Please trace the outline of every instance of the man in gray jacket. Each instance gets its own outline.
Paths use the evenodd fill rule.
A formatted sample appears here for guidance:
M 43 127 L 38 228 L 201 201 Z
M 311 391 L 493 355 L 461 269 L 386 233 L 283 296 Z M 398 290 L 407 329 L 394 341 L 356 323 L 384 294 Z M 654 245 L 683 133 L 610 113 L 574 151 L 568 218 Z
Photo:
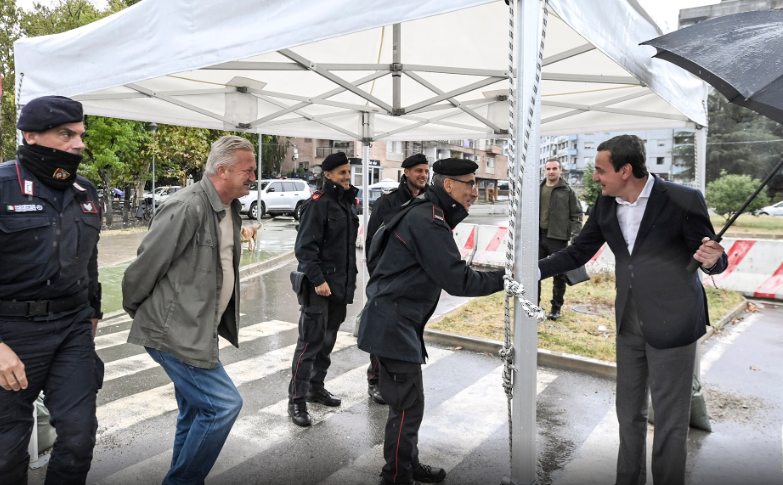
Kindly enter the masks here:
M 128 342 L 144 346 L 152 358 L 162 366 L 173 382 L 179 410 L 171 467 L 162 484 L 202 483 L 214 464 L 242 406 L 242 399 L 219 360 L 218 334 L 238 348 L 239 296 L 238 270 L 241 253 L 239 203 L 236 199 L 248 194 L 250 182 L 255 181 L 256 164 L 252 144 L 244 138 L 225 135 L 212 145 L 202 180 L 178 192 L 163 203 L 154 216 L 138 251 L 138 258 L 127 268 L 122 284 L 124 309 L 134 318 Z

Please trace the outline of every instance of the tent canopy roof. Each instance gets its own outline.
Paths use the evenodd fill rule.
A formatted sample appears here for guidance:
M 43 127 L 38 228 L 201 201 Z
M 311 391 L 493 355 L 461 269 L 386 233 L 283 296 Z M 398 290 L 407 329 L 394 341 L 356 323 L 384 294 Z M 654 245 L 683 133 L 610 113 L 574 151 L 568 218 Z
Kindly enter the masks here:
M 370 10 L 364 0 L 268 0 L 238 0 L 228 3 L 187 0 L 146 0 L 108 18 L 63 34 L 19 40 L 15 45 L 20 104 L 46 94 L 66 95 L 82 101 L 88 114 L 190 126 L 305 137 L 351 140 L 410 140 L 499 138 L 508 137 L 509 13 L 504 1 L 476 0 L 376 0 Z M 541 135 L 706 125 L 706 84 L 678 67 L 651 58 L 655 49 L 637 44 L 661 33 L 634 0 L 604 0 L 600 7 L 576 0 L 552 0 L 543 61 Z

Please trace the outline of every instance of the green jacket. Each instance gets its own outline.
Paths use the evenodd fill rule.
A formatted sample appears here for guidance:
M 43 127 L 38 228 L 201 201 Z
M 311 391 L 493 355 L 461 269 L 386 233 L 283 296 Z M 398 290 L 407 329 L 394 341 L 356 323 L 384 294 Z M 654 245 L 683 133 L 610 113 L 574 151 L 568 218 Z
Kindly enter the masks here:
M 547 237 L 552 239 L 563 240 L 571 240 L 581 231 L 583 219 L 583 211 L 575 193 L 561 176 L 559 183 L 553 188 L 550 201 L 549 210 L 549 220 L 547 232 Z M 547 180 L 541 181 L 541 187 L 543 187 Z
M 220 247 L 221 234 L 218 222 L 226 215 L 224 206 L 211 182 L 205 177 L 201 181 L 178 192 L 166 200 L 158 209 L 138 250 L 138 256 L 127 269 L 122 282 L 123 306 L 133 320 L 128 342 L 171 353 L 184 363 L 201 368 L 212 369 L 218 366 L 218 334 L 238 348 L 239 296 L 239 263 L 241 255 L 240 216 L 241 205 L 237 199 L 232 202 L 234 225 L 234 266 L 235 278 L 232 298 L 221 319 L 218 315 L 219 297 L 223 281 Z

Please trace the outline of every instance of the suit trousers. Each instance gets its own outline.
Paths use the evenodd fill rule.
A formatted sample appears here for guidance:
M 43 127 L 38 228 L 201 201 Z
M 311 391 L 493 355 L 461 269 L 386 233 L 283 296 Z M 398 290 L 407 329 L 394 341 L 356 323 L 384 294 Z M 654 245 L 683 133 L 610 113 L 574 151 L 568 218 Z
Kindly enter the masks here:
M 546 230 L 539 230 L 539 260 L 547 257 L 567 247 L 568 241 L 549 238 L 546 235 Z M 564 297 L 566 290 L 566 278 L 565 274 L 558 274 L 553 277 L 553 298 L 551 301 L 551 311 L 558 310 L 564 305 Z M 541 280 L 538 283 L 538 302 L 540 305 L 541 291 Z
M 388 403 L 389 411 L 385 430 L 384 449 L 385 464 L 382 470 L 382 476 L 386 483 L 394 483 L 409 484 L 413 477 L 413 470 L 419 465 L 418 450 L 418 435 L 424 412 L 424 393 L 421 364 L 379 357 L 379 389 L 383 399 Z
M 652 455 L 652 465 L 653 483 L 657 485 L 684 485 L 691 398 L 695 357 L 697 343 L 671 349 L 656 349 L 647 344 L 643 334 L 644 322 L 639 320 L 634 304 L 633 295 L 630 291 L 617 337 L 617 362 L 616 409 L 620 432 L 620 443 L 617 465 L 617 485 L 640 485 L 646 483 L 646 444 L 648 409 L 648 389 L 655 409 L 655 425 Z
M 309 390 L 319 390 L 324 388 L 324 381 L 331 363 L 331 353 L 335 345 L 338 331 L 346 316 L 347 310 L 347 305 L 316 294 L 314 288 L 309 288 L 309 304 L 302 307 L 299 324 L 299 334 L 292 364 L 292 376 L 289 386 L 289 401 L 305 402 Z

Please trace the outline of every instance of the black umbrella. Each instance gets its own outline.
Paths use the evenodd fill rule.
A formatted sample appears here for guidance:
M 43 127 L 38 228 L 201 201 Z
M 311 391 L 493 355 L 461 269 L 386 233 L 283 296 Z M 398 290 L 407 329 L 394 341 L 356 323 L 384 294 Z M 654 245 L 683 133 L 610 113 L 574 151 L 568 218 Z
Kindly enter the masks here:
M 717 89 L 732 103 L 749 108 L 779 123 L 783 123 L 783 11 L 756 11 L 730 15 L 699 23 L 642 43 L 657 48 L 655 57 L 669 61 L 699 77 Z M 719 242 L 725 232 L 783 165 L 782 159 L 753 194 L 713 240 Z M 693 259 L 688 268 L 694 272 L 700 263 Z

